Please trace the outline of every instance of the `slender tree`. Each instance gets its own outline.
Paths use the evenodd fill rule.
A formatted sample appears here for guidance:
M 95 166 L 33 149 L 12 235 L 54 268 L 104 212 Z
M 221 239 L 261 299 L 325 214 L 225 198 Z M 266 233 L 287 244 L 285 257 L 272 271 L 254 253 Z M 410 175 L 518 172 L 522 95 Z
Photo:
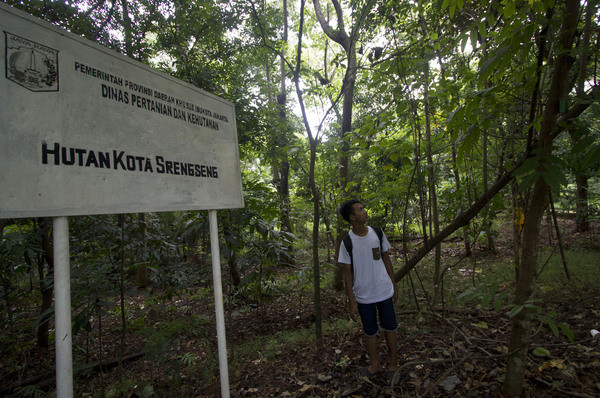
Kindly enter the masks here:
M 540 226 L 548 201 L 550 189 L 547 181 L 543 178 L 538 178 L 534 185 L 532 196 L 527 209 L 523 229 L 523 244 L 521 254 L 520 268 L 516 283 L 514 304 L 524 309 L 512 318 L 512 328 L 509 348 L 510 354 L 504 384 L 504 391 L 511 396 L 520 396 L 523 388 L 523 381 L 525 369 L 525 362 L 531 325 L 531 312 L 525 305 L 532 296 L 534 288 L 539 252 Z M 578 20 L 579 6 L 579 0 L 565 0 L 562 18 L 563 18 L 557 43 L 558 54 L 554 67 L 554 72 L 544 110 L 543 118 L 537 140 L 537 146 L 536 169 L 541 175 L 548 170 L 547 165 L 552 152 L 552 144 L 556 136 L 556 127 L 560 117 L 561 102 L 565 102 L 569 78 L 569 73 L 574 61 L 570 54 L 573 44 Z
M 373 0 L 368 1 L 358 12 L 359 17 L 355 21 L 349 32 L 346 31 L 343 8 L 338 0 L 330 0 L 335 10 L 336 28 L 332 27 L 327 17 L 323 12 L 320 0 L 313 0 L 314 7 L 317 19 L 323 31 L 327 37 L 342 47 L 346 56 L 346 68 L 342 84 L 343 103 L 342 108 L 342 120 L 339 135 L 340 148 L 339 153 L 339 189 L 342 196 L 353 195 L 348 190 L 349 162 L 349 148 L 350 140 L 348 136 L 352 129 L 352 116 L 357 69 L 357 59 L 356 48 L 360 30 L 366 15 L 372 6 Z M 343 270 L 338 267 L 333 283 L 336 289 L 341 290 L 343 283 Z M 336 255 L 343 236 L 342 232 L 343 228 L 342 221 L 338 216 L 338 238 L 336 242 Z

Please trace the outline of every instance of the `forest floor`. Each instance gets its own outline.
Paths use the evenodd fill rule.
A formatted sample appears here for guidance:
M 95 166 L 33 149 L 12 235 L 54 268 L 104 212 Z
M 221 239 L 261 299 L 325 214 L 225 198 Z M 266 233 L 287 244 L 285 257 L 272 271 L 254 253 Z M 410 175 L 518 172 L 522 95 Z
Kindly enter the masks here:
M 357 370 L 368 364 L 360 325 L 349 320 L 344 294 L 324 286 L 322 293 L 323 330 L 322 343 L 318 345 L 314 336 L 314 312 L 310 290 L 290 289 L 268 302 L 256 305 L 241 301 L 226 307 L 227 342 L 229 353 L 229 376 L 231 397 L 500 397 L 506 365 L 511 326 L 506 305 L 496 311 L 493 306 L 448 306 L 444 311 L 427 309 L 427 297 L 416 289 L 411 302 L 412 288 L 399 298 L 397 311 L 400 327 L 398 333 L 400 361 L 399 382 L 392 387 L 381 374 L 369 380 L 357 377 Z M 166 301 L 150 302 L 142 292 L 127 298 L 128 327 L 126 336 L 121 336 L 118 315 L 106 315 L 102 332 L 93 326 L 90 335 L 76 334 L 73 339 L 75 397 L 207 397 L 220 396 L 213 299 L 207 287 L 202 295 L 194 290 Z M 543 293 L 543 314 L 557 313 L 553 324 L 565 323 L 573 334 L 572 342 L 559 329 L 558 336 L 538 320 L 533 321 L 533 333 L 526 366 L 524 397 L 600 397 L 600 337 L 592 338 L 590 329 L 600 329 L 600 287 L 573 288 L 566 281 L 563 288 L 555 288 Z M 54 388 L 54 349 L 36 350 L 24 337 L 0 363 L 0 396 L 52 396 Z M 510 248 L 499 240 L 498 253 L 476 253 L 489 262 L 510 259 Z M 600 254 L 597 236 L 592 235 L 585 243 L 585 249 Z M 581 237 L 571 234 L 564 244 L 567 248 L 580 244 Z M 499 293 L 506 292 L 507 300 L 512 296 L 513 286 L 509 283 L 499 285 Z M 456 269 L 454 277 L 472 278 L 469 268 Z M 382 364 L 388 359 L 383 338 L 380 342 Z M 110 358 L 118 358 L 121 351 L 125 359 L 120 369 Z M 84 366 L 88 363 L 104 362 L 104 367 Z M 457 256 L 457 253 L 445 252 L 445 256 Z

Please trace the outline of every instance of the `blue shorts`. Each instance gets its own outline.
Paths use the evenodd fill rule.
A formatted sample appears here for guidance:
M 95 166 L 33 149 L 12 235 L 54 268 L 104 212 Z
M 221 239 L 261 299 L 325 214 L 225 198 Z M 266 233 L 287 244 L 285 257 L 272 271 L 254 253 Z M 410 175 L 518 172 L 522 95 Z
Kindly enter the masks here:
M 395 311 L 394 309 L 393 298 L 388 299 L 377 303 L 365 304 L 357 303 L 360 317 L 362 322 L 365 335 L 372 337 L 376 335 L 380 329 L 384 331 L 391 332 L 396 331 L 398 328 Z M 377 314 L 379 314 L 379 325 L 377 321 Z

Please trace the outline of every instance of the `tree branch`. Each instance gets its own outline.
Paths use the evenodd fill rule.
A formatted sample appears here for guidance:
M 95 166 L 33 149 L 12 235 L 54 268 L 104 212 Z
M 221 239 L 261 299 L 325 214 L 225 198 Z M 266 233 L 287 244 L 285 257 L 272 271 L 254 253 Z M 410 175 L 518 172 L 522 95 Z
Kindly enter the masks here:
M 337 43 L 341 46 L 348 52 L 348 36 L 344 29 L 342 10 L 338 2 L 334 0 L 333 3 L 336 11 L 338 22 L 338 29 L 336 30 L 332 28 L 329 24 L 322 11 L 320 0 L 313 0 L 313 4 L 315 9 L 316 16 L 325 34 L 332 40 Z
M 512 180 L 514 171 L 523 164 L 524 161 L 530 156 L 527 151 L 522 158 L 516 162 L 512 169 L 503 174 L 494 184 L 489 190 L 482 194 L 474 204 L 456 218 L 438 234 L 430 238 L 407 262 L 394 276 L 396 281 L 399 281 L 411 271 L 418 263 L 424 257 L 434 248 L 446 238 L 460 228 L 467 225 L 492 198 Z

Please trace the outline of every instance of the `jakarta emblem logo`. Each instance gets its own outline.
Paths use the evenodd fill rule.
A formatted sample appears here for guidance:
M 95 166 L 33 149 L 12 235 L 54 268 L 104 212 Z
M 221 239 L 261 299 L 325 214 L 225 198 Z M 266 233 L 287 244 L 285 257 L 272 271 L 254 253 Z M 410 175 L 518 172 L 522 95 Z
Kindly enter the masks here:
M 6 78 L 32 91 L 59 91 L 58 58 L 59 51 L 27 39 L 4 31 L 6 39 Z

